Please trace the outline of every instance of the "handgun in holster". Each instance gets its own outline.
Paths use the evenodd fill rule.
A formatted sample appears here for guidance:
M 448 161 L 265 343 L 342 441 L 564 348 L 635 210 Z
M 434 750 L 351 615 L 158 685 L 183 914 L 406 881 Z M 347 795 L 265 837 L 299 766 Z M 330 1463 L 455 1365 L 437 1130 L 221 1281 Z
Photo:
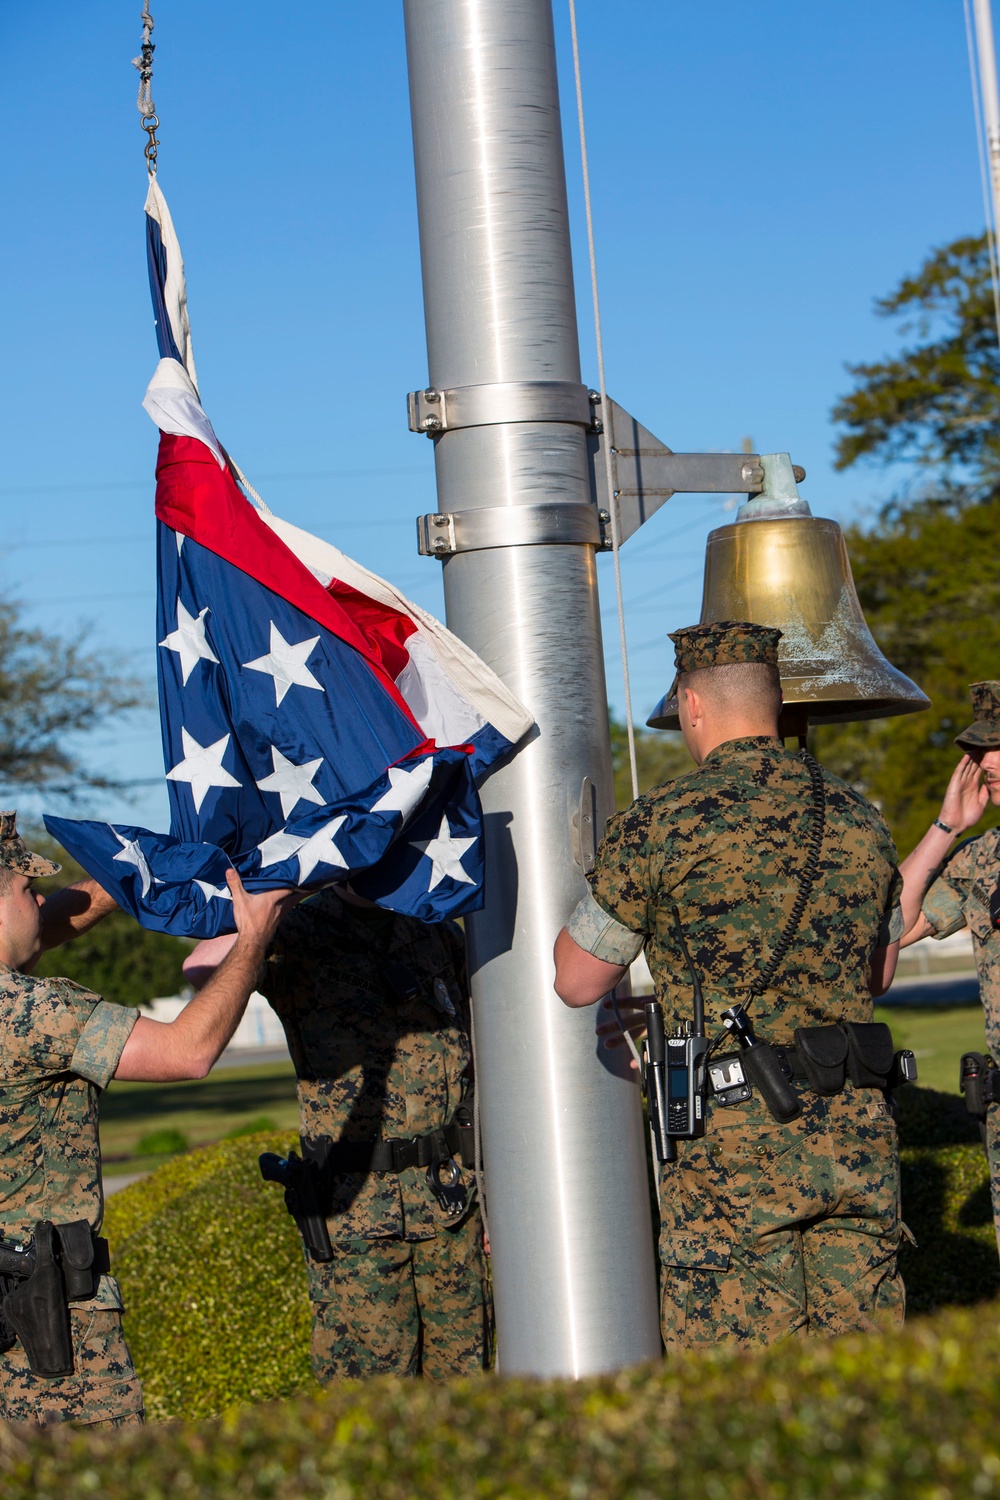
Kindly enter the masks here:
M 0 1324 L 0 1352 L 7 1352 L 19 1339 L 33 1373 L 46 1379 L 72 1375 L 74 1367 L 69 1302 L 92 1298 L 101 1271 L 107 1268 L 107 1241 L 95 1238 L 86 1219 L 59 1226 L 47 1220 L 36 1223 L 27 1246 L 0 1239 L 0 1284 L 3 1290 Z
M 258 1160 L 263 1179 L 283 1185 L 285 1206 L 293 1218 L 311 1258 L 318 1262 L 329 1262 L 333 1254 L 324 1212 L 325 1176 L 322 1162 L 316 1159 L 316 1142 L 303 1143 L 304 1160 L 293 1149 L 285 1159 L 273 1153 L 262 1153 Z

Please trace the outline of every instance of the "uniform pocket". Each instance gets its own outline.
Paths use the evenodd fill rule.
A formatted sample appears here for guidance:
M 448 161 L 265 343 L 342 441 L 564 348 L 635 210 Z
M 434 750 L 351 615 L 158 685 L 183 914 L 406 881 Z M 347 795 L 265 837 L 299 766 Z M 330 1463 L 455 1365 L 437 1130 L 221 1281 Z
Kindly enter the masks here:
M 659 1248 L 661 1263 L 661 1331 L 666 1348 L 725 1342 L 741 1342 L 744 1336 L 745 1312 L 739 1277 L 729 1273 L 734 1241 L 723 1231 L 714 1229 L 699 1231 L 687 1230 L 662 1234 Z
M 662 1234 L 659 1247 L 660 1260 L 663 1265 L 725 1273 L 729 1268 L 733 1241 L 723 1233 L 717 1231 L 703 1232 L 682 1231 Z

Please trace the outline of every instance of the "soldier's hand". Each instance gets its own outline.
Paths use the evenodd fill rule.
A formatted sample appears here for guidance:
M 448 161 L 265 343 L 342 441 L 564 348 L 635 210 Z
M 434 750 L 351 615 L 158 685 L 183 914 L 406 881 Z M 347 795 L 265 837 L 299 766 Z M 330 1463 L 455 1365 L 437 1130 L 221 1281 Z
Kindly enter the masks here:
M 940 819 L 951 827 L 956 835 L 964 832 L 978 822 L 989 799 L 989 791 L 982 779 L 980 765 L 967 754 L 962 756 L 951 777 L 941 806 Z
M 268 945 L 285 913 L 301 899 L 296 891 L 286 888 L 256 893 L 247 893 L 235 869 L 229 869 L 226 873 L 226 879 L 233 898 L 233 914 L 239 938 L 263 947 Z
M 602 1001 L 599 1011 L 601 1018 L 595 1032 L 602 1040 L 604 1046 L 610 1050 L 627 1045 L 625 1035 L 614 1013 L 614 1007 L 610 997 Z M 641 999 L 623 998 L 617 1002 L 622 1025 L 637 1043 L 644 1036 L 646 1029 L 644 1003 Z M 629 1066 L 637 1068 L 634 1057 Z

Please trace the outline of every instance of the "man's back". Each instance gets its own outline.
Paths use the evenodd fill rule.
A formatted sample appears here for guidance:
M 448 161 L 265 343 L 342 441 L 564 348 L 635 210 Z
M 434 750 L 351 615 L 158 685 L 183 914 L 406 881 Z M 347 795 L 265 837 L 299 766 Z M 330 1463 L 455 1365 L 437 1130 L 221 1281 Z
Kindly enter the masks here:
M 696 771 L 647 794 L 610 822 L 592 883 L 595 900 L 627 928 L 647 933 L 646 955 L 668 1023 L 691 1018 L 691 985 L 674 927 L 673 908 L 677 908 L 694 963 L 705 986 L 709 1026 L 717 1025 L 720 1011 L 740 999 L 766 965 L 788 921 L 807 862 L 807 840 L 816 815 L 807 765 L 777 741 L 764 737 L 729 741 L 710 753 Z M 763 1028 L 773 1024 L 786 1036 L 796 1026 L 870 1018 L 869 971 L 873 951 L 886 934 L 886 915 L 896 895 L 895 848 L 881 816 L 863 797 L 824 771 L 825 828 L 816 874 L 799 928 L 771 989 L 754 1003 L 754 1021 Z

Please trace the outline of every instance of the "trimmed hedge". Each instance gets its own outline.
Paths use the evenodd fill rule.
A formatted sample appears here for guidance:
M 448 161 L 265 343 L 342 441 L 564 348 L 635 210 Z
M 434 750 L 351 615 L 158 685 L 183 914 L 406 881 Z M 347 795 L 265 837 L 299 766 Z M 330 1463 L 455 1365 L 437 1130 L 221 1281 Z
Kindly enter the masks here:
M 126 1331 L 144 1387 L 150 1417 L 206 1418 L 238 1405 L 317 1391 L 309 1366 L 309 1310 L 300 1242 L 277 1187 L 261 1180 L 256 1163 L 261 1150 L 285 1152 L 297 1142 L 289 1132 L 236 1138 L 178 1158 L 110 1200 L 105 1223 L 126 1305 Z M 905 1246 L 901 1258 L 911 1315 L 949 1305 L 979 1303 L 1000 1294 L 1000 1268 L 989 1203 L 988 1173 L 977 1131 L 960 1098 L 913 1088 L 900 1091 L 904 1216 L 920 1247 Z
M 286 1153 L 298 1137 L 272 1133 L 239 1137 L 177 1158 L 109 1200 L 104 1225 L 126 1307 L 125 1331 L 144 1387 L 147 1413 L 151 1418 L 210 1416 L 236 1404 L 258 1402 L 318 1390 L 309 1363 L 310 1314 L 300 1241 L 278 1186 L 263 1183 L 256 1159 L 266 1149 Z
M 1000 1406 L 1000 1312 L 996 1309 L 952 1310 L 889 1335 L 785 1343 L 758 1354 L 687 1353 L 663 1365 L 577 1383 L 502 1381 L 486 1376 L 445 1386 L 385 1379 L 341 1386 L 320 1399 L 240 1411 L 218 1421 L 98 1434 L 57 1430 L 35 1437 L 0 1433 L 0 1489 L 6 1500 L 246 1500 L 467 1500 L 523 1500 L 539 1496 L 570 1500 L 624 1496 L 635 1500 L 901 1500 L 976 1500 L 1000 1495 L 996 1414 Z

